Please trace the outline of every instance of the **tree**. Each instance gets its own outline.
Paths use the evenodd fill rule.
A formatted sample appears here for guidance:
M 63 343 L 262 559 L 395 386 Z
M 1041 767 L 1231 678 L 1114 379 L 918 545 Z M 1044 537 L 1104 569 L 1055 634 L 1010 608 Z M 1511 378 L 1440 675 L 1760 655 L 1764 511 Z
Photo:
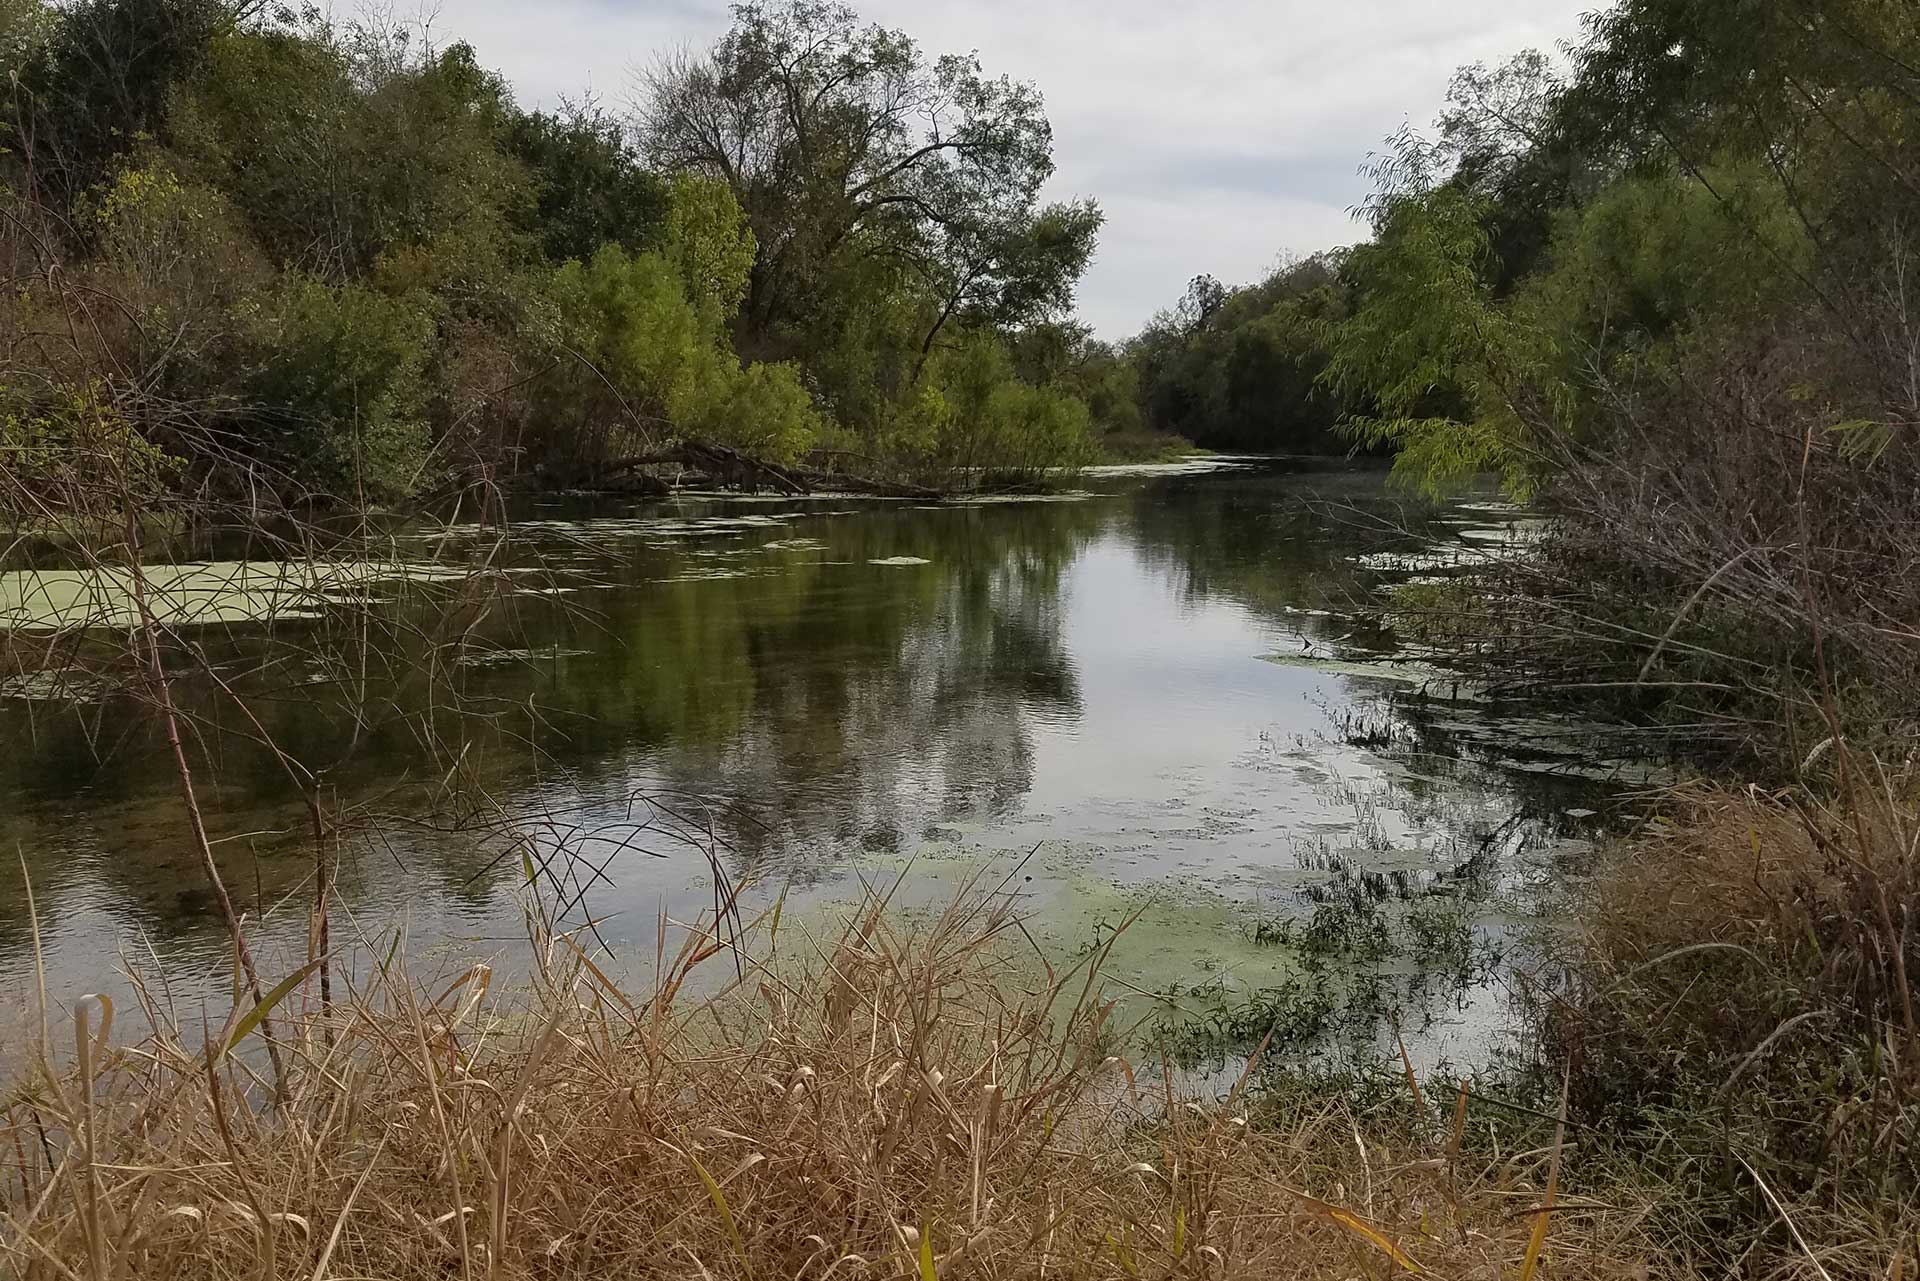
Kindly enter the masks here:
M 563 101 L 557 112 L 515 112 L 507 130 L 507 146 L 528 172 L 536 193 L 524 225 L 537 237 L 548 260 L 557 263 L 572 259 L 585 262 L 605 244 L 614 244 L 631 253 L 654 247 L 663 233 L 668 207 L 668 184 L 645 167 L 621 123 L 589 101 Z
M 1092 200 L 1049 206 L 1035 213 L 1027 210 L 969 212 L 928 229 L 929 243 L 917 257 L 918 267 L 938 307 L 921 341 L 915 375 L 923 368 L 943 330 L 956 318 L 971 325 L 1013 330 L 1035 323 L 1059 319 L 1071 310 L 1074 288 L 1090 259 L 1104 216 Z
M 1496 185 L 1508 181 L 1529 153 L 1548 144 L 1555 126 L 1554 111 L 1565 84 L 1548 55 L 1538 50 L 1525 50 L 1494 70 L 1478 63 L 1459 69 L 1448 88 L 1447 105 L 1438 122 L 1442 149 L 1480 183 Z
M 10 78 L 18 74 L 36 53 L 53 28 L 55 15 L 42 0 L 0 0 L 0 78 Z
M 1113 344 L 1093 338 L 1090 328 L 1073 320 L 1043 322 L 1025 326 L 1010 337 L 1009 345 L 1014 367 L 1020 379 L 1035 385 L 1057 384 L 1085 403 L 1093 429 L 1105 435 L 1136 433 L 1143 429 L 1138 371 L 1135 362 Z
M 330 286 L 316 280 L 291 276 L 273 303 L 256 339 L 261 353 L 250 389 L 263 450 L 290 478 L 319 496 L 361 495 L 380 501 L 410 494 L 419 483 L 430 441 L 424 410 L 428 391 L 424 377 L 433 335 L 432 320 L 411 300 L 390 298 L 359 285 Z
M 1324 254 L 1300 259 L 1284 258 L 1262 282 L 1231 291 L 1211 276 L 1196 276 L 1176 307 L 1163 312 L 1127 346 L 1127 359 L 1137 391 L 1139 413 L 1154 430 L 1218 448 L 1291 453 L 1337 452 L 1346 448 L 1332 430 L 1347 408 L 1340 394 L 1321 379 L 1327 365 L 1325 326 L 1345 313 L 1344 255 Z M 1096 417 L 1106 421 L 1117 411 L 1096 409 Z M 1111 405 L 1111 382 L 1100 398 Z
M 737 288 L 725 279 L 695 281 L 691 292 L 684 264 L 691 259 L 673 249 L 632 255 L 609 243 L 588 262 L 568 261 L 555 271 L 548 291 L 553 323 L 542 339 L 550 349 L 555 376 L 543 385 L 534 405 L 535 447 L 540 462 L 597 467 L 689 437 L 720 443 L 775 460 L 792 460 L 813 443 L 821 425 L 792 365 L 765 363 L 744 369 L 725 343 L 725 314 L 697 290 Z
M 312 16 L 300 25 L 255 26 L 226 35 L 212 46 L 208 67 L 179 106 L 178 148 L 199 176 L 229 194 L 273 259 L 335 281 L 364 277 L 382 262 L 405 273 L 408 284 L 469 287 L 519 254 L 511 241 L 532 202 L 525 173 L 504 147 L 512 108 L 504 80 L 479 66 L 472 48 L 460 42 L 441 50 L 421 45 L 401 29 L 356 27 L 339 30 Z
M 216 35 L 231 25 L 235 16 L 215 0 L 82 0 L 50 10 L 12 0 L 1 14 L 18 29 L 0 33 L 0 55 L 15 74 L 0 109 L 13 149 L 37 190 L 56 203 L 68 204 L 107 178 L 120 157 L 143 140 L 166 140 L 175 93 L 202 69 Z
M 1172 313 L 1171 326 L 1184 333 L 1192 334 L 1203 328 L 1224 305 L 1228 297 L 1228 291 L 1218 280 L 1209 274 L 1202 274 L 1193 278 Z
M 1437 154 L 1455 167 L 1448 181 L 1489 199 L 1486 214 L 1494 289 L 1503 293 L 1537 265 L 1551 235 L 1555 214 L 1595 185 L 1595 164 L 1563 125 L 1566 82 L 1551 58 L 1537 50 L 1526 50 L 1493 70 L 1478 63 L 1460 70 L 1453 79 L 1438 127 Z
M 743 350 L 757 356 L 793 339 L 786 329 L 814 311 L 839 259 L 852 255 L 923 257 L 955 238 L 971 245 L 1017 227 L 1020 216 L 1030 214 L 1051 171 L 1051 133 L 1038 91 L 1032 85 L 988 76 L 973 56 L 945 56 L 928 63 L 906 33 L 860 23 L 852 9 L 819 0 L 737 4 L 734 26 L 707 55 L 664 60 L 645 75 L 638 126 L 646 154 L 664 171 L 702 174 L 726 182 L 746 212 L 758 249 L 739 332 Z
M 672 180 L 665 223 L 665 252 L 679 270 L 688 300 L 708 313 L 712 327 L 717 333 L 741 306 L 755 255 L 755 240 L 744 213 L 724 183 L 684 174 Z

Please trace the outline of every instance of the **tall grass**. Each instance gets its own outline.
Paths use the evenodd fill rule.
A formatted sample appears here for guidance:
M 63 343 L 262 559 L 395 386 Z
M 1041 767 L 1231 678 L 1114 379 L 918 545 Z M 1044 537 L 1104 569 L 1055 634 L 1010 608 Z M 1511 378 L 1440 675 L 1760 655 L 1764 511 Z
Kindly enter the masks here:
M 1695 785 L 1666 797 L 1664 814 L 1616 856 L 1577 906 L 1581 926 L 1570 991 L 1555 994 L 1544 1011 L 1550 1061 L 1569 1078 L 1571 1117 L 1591 1134 L 1594 1160 L 1661 1194 L 1653 1226 L 1669 1254 L 1707 1276 L 1910 1276 L 1920 1248 L 1920 1038 L 1913 978 L 1920 973 L 1920 815 L 1910 771 L 1894 772 L 1841 749 L 1844 788 L 1822 794 Z
M 0 1123 L 0 1274 L 25 1278 L 348 1277 L 1356 1277 L 1548 1274 L 1526 1261 L 1537 1224 L 1551 1218 L 1544 1254 L 1553 1276 L 1646 1277 L 1636 1214 L 1567 1197 L 1543 1213 L 1559 1149 L 1488 1153 L 1461 1139 L 1474 1120 L 1382 1126 L 1330 1095 L 1260 1105 L 1245 1078 L 1222 1098 L 1188 1098 L 1149 1060 L 1133 1061 L 1099 984 L 1100 952 L 1058 973 L 1018 946 L 1017 922 L 1000 902 L 970 893 L 941 913 L 912 917 L 872 900 L 831 931 L 772 914 L 753 925 L 743 949 L 694 927 L 645 992 L 622 991 L 570 936 L 544 936 L 537 978 L 519 993 L 495 991 L 484 965 L 432 985 L 408 978 L 397 961 L 340 968 L 331 1012 L 283 1000 L 275 1026 L 290 1067 L 284 1100 L 257 1069 L 256 1028 L 169 1028 L 136 1044 L 119 1043 L 85 1003 L 72 1019 L 75 1053 L 53 1054 L 11 1087 Z

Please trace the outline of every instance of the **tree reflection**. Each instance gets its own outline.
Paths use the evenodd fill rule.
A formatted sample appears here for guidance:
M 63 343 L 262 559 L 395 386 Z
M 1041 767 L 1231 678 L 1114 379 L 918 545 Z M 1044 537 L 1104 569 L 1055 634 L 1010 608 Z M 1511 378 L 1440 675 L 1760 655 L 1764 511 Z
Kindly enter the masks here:
M 291 646 L 237 633 L 203 641 L 270 736 L 326 780 L 361 858 L 401 863 L 422 890 L 482 904 L 518 872 L 515 861 L 482 873 L 499 851 L 463 833 L 481 815 L 561 809 L 605 818 L 641 790 L 693 797 L 743 863 L 809 873 L 858 850 L 897 848 L 936 823 L 997 816 L 1017 804 L 1032 782 L 1030 719 L 1077 716 L 1079 687 L 1061 638 L 1061 575 L 1109 517 L 1099 503 L 1044 502 L 925 509 L 878 505 L 853 515 L 791 513 L 787 523 L 709 530 L 700 523 L 735 509 L 684 504 L 659 518 L 531 530 L 522 557 L 565 568 L 536 579 L 566 594 L 523 593 L 473 619 L 458 651 L 437 646 L 446 601 L 419 602 Z M 183 890 L 192 864 L 161 746 L 135 708 L 111 700 L 66 706 L 0 698 L 0 836 L 20 846 L 46 920 L 88 897 L 111 902 L 120 918 L 161 935 L 215 930 Z M 293 890 L 305 874 L 298 795 L 248 722 L 205 687 L 188 700 L 207 763 L 204 798 L 232 880 L 270 901 Z M 0 948 L 20 945 L 27 913 L 16 868 L 0 871 Z

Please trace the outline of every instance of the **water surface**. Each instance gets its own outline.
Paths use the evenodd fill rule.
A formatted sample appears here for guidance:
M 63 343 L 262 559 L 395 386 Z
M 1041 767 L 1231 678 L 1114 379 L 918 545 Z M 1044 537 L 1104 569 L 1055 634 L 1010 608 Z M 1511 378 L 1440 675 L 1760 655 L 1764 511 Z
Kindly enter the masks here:
M 1134 911 L 1147 912 L 1114 967 L 1125 988 L 1232 1002 L 1286 980 L 1303 962 L 1295 931 L 1347 905 L 1425 912 L 1493 955 L 1583 850 L 1584 819 L 1605 798 L 1564 753 L 1566 727 L 1520 721 L 1447 694 L 1422 668 L 1394 668 L 1395 644 L 1370 611 L 1381 586 L 1433 573 L 1514 535 L 1516 515 L 1486 500 L 1420 510 L 1389 496 L 1379 474 L 1260 464 L 1207 469 L 1116 469 L 1069 496 L 954 504 L 705 498 L 617 506 L 557 504 L 524 514 L 507 549 L 477 526 L 403 534 L 400 554 L 436 568 L 391 605 L 305 596 L 266 625 L 241 622 L 227 595 L 195 638 L 250 702 L 247 722 L 204 680 L 183 683 L 208 760 L 198 778 L 228 877 L 276 968 L 303 954 L 313 848 L 297 793 L 277 759 L 249 744 L 253 720 L 322 776 L 330 808 L 342 814 L 339 932 L 374 937 L 402 925 L 415 957 L 521 956 L 525 856 L 568 863 L 567 922 L 629 971 L 646 971 L 660 914 L 691 920 L 711 901 L 710 854 L 765 898 L 786 887 L 817 908 L 903 876 L 914 901 L 933 902 L 985 866 L 1022 897 L 1040 948 L 1070 958 Z M 55 997 L 111 986 L 121 965 L 166 971 L 184 1004 L 224 992 L 227 947 L 191 854 L 164 745 L 136 700 L 30 673 L 0 687 L 0 832 L 30 872 Z M 1418 1020 L 1436 1053 L 1486 1028 L 1499 986 L 1470 954 L 1445 997 Z M 0 869 L 0 999 L 22 1000 L 32 984 L 31 934 L 18 868 Z M 1360 940 L 1320 956 L 1402 977 L 1432 962 Z M 481 562 L 495 591 L 463 614 L 454 579 Z

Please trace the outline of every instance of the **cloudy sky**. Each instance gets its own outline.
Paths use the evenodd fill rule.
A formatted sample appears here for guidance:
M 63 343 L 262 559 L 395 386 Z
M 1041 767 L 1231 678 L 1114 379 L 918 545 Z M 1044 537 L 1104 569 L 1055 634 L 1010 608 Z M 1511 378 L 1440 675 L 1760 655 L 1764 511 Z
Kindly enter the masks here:
M 1435 115 L 1454 67 L 1476 61 L 1497 62 L 1526 47 L 1549 48 L 1577 32 L 1579 17 L 1595 0 L 852 0 L 866 17 L 908 30 L 930 54 L 978 49 L 987 70 L 1039 83 L 1055 130 L 1055 197 L 1094 195 L 1108 213 L 1099 253 L 1080 290 L 1081 313 L 1104 337 L 1125 337 L 1178 297 L 1190 277 L 1206 271 L 1233 285 L 1260 277 L 1283 251 L 1306 252 L 1350 242 L 1361 234 L 1346 212 L 1365 192 L 1356 168 L 1379 140 L 1409 120 L 1423 125 Z M 632 70 L 663 49 L 711 42 L 729 22 L 725 0 L 437 0 L 434 36 L 471 40 L 484 62 L 505 72 L 529 106 L 591 89 L 612 107 L 627 100 Z

